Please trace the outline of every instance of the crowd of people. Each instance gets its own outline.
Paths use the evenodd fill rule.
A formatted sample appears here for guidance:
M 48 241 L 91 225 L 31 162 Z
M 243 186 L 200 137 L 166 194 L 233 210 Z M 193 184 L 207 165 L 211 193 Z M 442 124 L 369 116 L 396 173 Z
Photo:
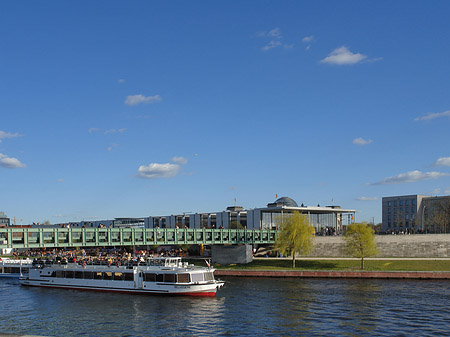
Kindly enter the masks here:
M 14 252 L 13 255 L 15 255 L 43 261 L 50 261 L 53 263 L 67 264 L 68 263 L 77 263 L 81 265 L 87 265 L 92 264 L 109 266 L 114 265 L 118 266 L 123 265 L 138 265 L 145 262 L 148 258 L 163 257 L 186 257 L 187 252 L 180 248 L 172 248 L 168 249 L 160 248 L 156 250 L 135 250 L 131 252 L 123 248 L 111 248 L 113 249 L 99 248 L 69 249 L 55 249 L 47 250 L 28 250 L 20 252 Z

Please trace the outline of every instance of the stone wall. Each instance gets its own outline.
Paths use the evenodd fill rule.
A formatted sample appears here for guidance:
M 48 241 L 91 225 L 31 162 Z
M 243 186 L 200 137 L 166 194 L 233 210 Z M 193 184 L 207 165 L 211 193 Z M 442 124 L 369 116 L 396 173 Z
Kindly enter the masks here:
M 428 234 L 426 235 L 377 235 L 376 240 L 379 251 L 378 257 L 426 257 L 431 258 L 435 257 L 446 258 L 450 257 L 450 234 Z M 315 248 L 310 255 L 312 257 L 345 257 L 342 253 L 343 241 L 341 236 L 317 236 L 315 239 Z

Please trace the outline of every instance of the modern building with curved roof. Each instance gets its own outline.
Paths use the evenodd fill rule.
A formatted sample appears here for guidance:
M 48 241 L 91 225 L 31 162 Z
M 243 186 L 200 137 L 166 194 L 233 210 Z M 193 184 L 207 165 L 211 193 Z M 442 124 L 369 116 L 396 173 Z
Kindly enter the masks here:
M 352 209 L 344 209 L 339 206 L 306 206 L 302 203 L 300 207 L 295 200 L 289 197 L 281 197 L 261 208 L 244 209 L 242 206 L 234 206 L 228 207 L 225 211 L 202 213 L 185 214 L 165 216 L 150 216 L 145 219 L 145 227 L 175 228 L 177 227 L 181 228 L 185 227 L 190 228 L 223 228 L 270 229 L 277 229 L 283 218 L 290 216 L 293 212 L 297 211 L 308 216 L 310 222 L 315 228 L 317 233 L 329 229 L 335 232 L 341 232 L 344 225 L 354 222 L 356 210 Z

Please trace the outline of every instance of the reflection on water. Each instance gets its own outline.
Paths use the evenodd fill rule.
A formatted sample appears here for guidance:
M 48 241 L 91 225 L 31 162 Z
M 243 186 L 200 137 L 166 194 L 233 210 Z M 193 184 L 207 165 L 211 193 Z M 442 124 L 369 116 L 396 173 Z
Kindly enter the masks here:
M 260 335 L 306 335 L 311 336 L 332 335 L 373 336 L 422 335 L 450 335 L 448 325 L 450 294 L 448 281 L 364 280 L 239 278 L 227 278 L 226 286 L 213 298 L 169 297 L 134 295 L 20 287 L 15 280 L 0 279 L 0 328 L 2 333 L 22 333 L 52 336 L 163 336 L 186 335 L 204 336 L 213 335 L 247 336 Z

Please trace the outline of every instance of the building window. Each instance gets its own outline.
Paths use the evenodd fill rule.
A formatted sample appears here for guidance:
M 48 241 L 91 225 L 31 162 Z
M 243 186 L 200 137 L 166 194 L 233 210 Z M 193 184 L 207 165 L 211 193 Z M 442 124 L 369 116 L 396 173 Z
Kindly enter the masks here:
M 388 208 L 388 214 L 391 214 L 391 208 Z
M 416 204 L 415 200 L 411 200 L 411 205 L 415 205 Z
M 406 207 L 405 209 L 405 213 L 409 213 L 409 207 Z
M 390 201 L 388 201 L 388 206 L 391 207 L 392 206 L 392 202 Z
M 399 201 L 399 206 L 403 206 L 403 201 Z
M 409 206 L 409 200 L 406 200 L 405 202 L 405 206 Z
M 394 201 L 394 207 L 397 207 L 398 204 L 397 201 Z

